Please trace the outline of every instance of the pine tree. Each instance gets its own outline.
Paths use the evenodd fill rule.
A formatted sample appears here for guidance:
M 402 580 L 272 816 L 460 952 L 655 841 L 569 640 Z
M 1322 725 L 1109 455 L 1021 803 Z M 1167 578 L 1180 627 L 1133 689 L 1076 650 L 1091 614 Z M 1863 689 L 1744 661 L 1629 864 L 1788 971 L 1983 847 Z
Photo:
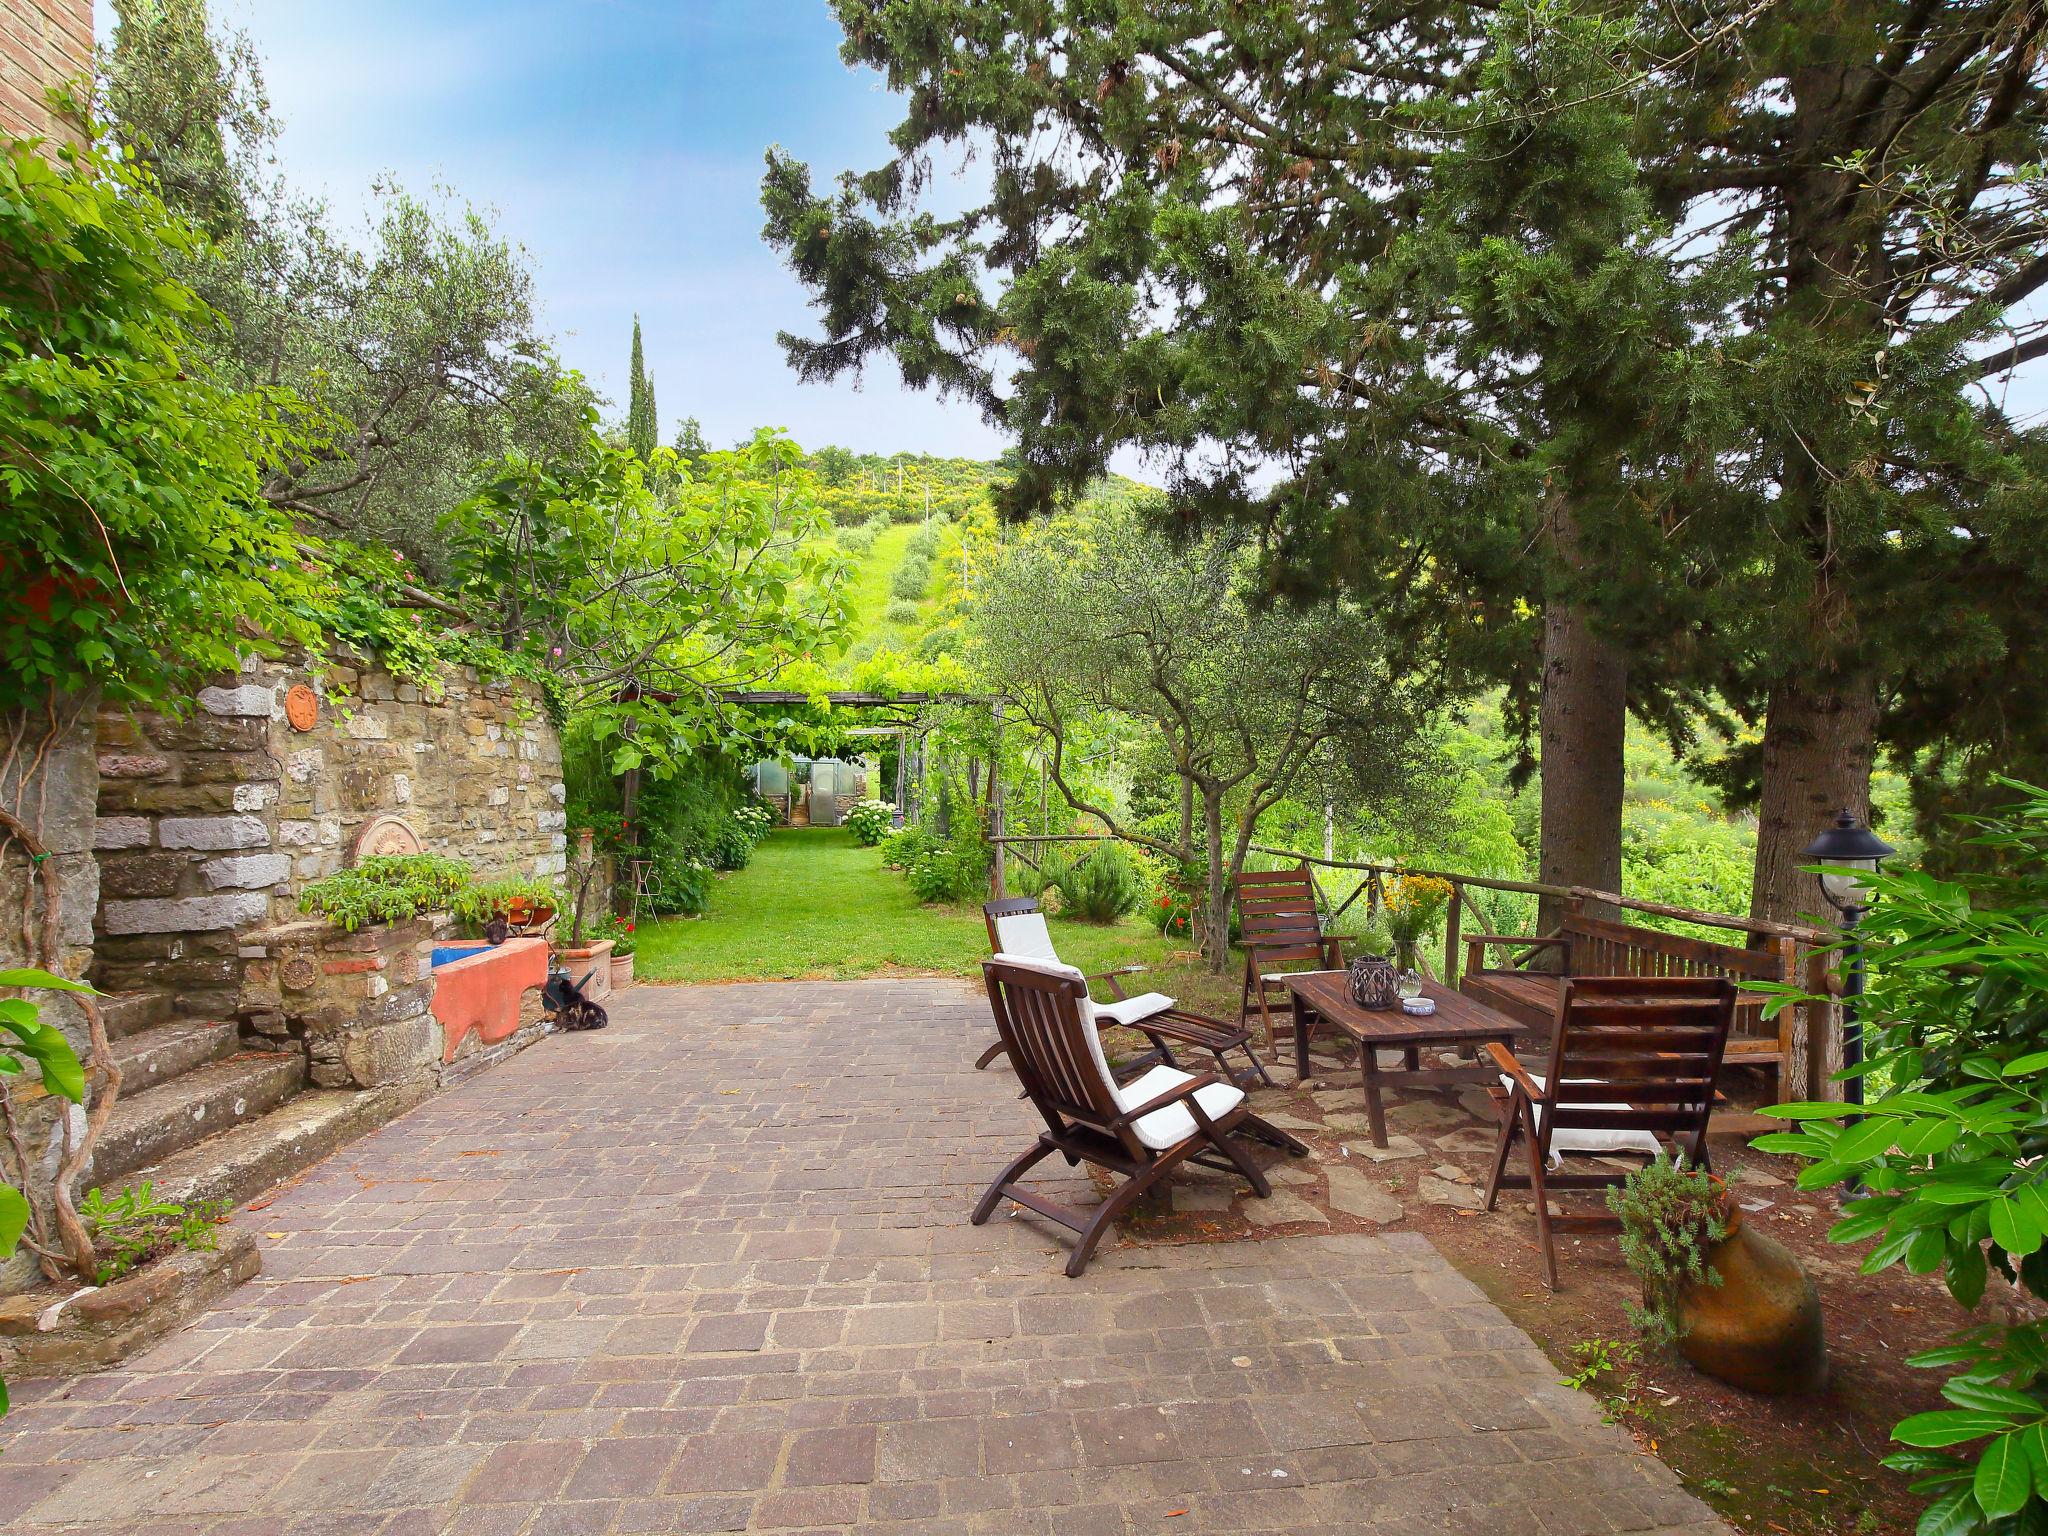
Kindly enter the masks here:
M 653 380 L 645 368 L 640 321 L 637 314 L 634 318 L 630 365 L 630 391 L 627 424 L 627 446 L 643 463 L 650 459 L 659 441 L 658 421 Z
M 1030 12 L 939 0 L 905 11 L 841 0 L 850 56 L 879 68 L 911 101 L 894 162 L 820 195 L 799 163 L 771 153 L 764 189 L 770 235 L 819 300 L 821 335 L 783 340 L 801 377 L 832 377 L 886 351 L 909 382 L 967 399 L 1021 440 L 1012 512 L 1075 493 L 1123 447 L 1164 462 L 1177 519 L 1240 518 L 1262 530 L 1270 595 L 1357 594 L 1460 682 L 1497 681 L 1526 740 L 1543 710 L 1599 722 L 1554 739 L 1593 747 L 1572 791 L 1581 865 L 1616 856 L 1617 697 L 1684 745 L 1700 711 L 1725 702 L 1762 740 L 1719 764 L 1731 793 L 1760 799 L 1757 915 L 1784 918 L 1815 905 L 1795 854 L 1838 802 L 1861 808 L 1880 744 L 1911 757 L 1929 810 L 2048 757 L 2048 712 L 2011 709 L 2010 678 L 2040 671 L 2048 522 L 2039 432 L 2019 429 L 1976 385 L 2048 352 L 2048 325 L 2022 306 L 2048 279 L 2048 180 L 2027 173 L 2048 151 L 2039 7 L 1961 0 L 1678 0 L 1510 0 L 1498 8 L 1388 0 L 1333 6 L 1289 0 L 1051 0 Z M 920 217 L 914 200 L 935 151 L 987 138 L 993 170 L 989 200 L 948 220 Z

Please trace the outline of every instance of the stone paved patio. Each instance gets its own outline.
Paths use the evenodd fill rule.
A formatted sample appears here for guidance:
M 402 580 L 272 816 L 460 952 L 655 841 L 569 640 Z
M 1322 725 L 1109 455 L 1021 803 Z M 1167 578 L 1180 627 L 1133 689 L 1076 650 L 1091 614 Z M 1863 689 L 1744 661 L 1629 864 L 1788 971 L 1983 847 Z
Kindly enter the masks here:
M 266 1272 L 197 1324 L 126 1367 L 68 1383 L 22 1383 L 0 1438 L 0 1520 L 6 1530 L 326 1536 L 839 1529 L 916 1532 L 1384 1531 L 1725 1532 L 1660 1463 L 1641 1454 L 1418 1235 L 1324 1235 L 1106 1252 L 1079 1282 L 1061 1276 L 1061 1243 L 1029 1217 L 966 1225 L 973 1194 L 1034 1131 L 1007 1072 L 969 1067 L 989 1028 L 984 1003 L 950 982 L 895 982 L 640 990 L 618 1000 L 608 1032 L 552 1039 L 346 1149 L 264 1208 L 236 1218 L 260 1232 Z M 1085 1180 L 1063 1171 L 1064 1195 L 1087 1199 Z

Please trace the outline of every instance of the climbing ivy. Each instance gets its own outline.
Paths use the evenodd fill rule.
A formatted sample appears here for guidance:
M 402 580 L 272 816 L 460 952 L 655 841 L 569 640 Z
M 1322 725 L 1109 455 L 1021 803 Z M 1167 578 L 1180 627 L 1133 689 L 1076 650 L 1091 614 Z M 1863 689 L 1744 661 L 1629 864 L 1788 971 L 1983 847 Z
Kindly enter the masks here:
M 199 677 L 231 667 L 260 634 L 282 642 L 315 637 L 303 611 L 312 577 L 287 517 L 262 499 L 264 477 L 317 442 L 324 425 L 284 391 L 235 389 L 209 372 L 194 338 L 214 320 L 168 264 L 197 241 L 136 172 L 89 150 L 63 149 L 53 160 L 9 140 L 0 161 L 0 575 L 14 595 L 0 633 L 0 708 L 38 706 L 51 694 L 96 687 L 114 698 L 174 699 Z

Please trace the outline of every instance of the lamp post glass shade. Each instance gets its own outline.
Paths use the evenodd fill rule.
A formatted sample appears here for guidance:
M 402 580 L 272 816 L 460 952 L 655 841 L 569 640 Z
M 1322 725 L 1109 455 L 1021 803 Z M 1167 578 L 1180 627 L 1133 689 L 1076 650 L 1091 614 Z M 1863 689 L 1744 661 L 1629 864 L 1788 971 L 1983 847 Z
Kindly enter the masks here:
M 1839 812 L 1833 825 L 1814 839 L 1803 852 L 1808 861 L 1825 866 L 1819 878 L 1824 896 L 1833 907 L 1844 913 L 1859 912 L 1869 905 L 1870 891 L 1862 876 L 1877 871 L 1882 860 L 1897 851 L 1874 834 L 1847 808 Z

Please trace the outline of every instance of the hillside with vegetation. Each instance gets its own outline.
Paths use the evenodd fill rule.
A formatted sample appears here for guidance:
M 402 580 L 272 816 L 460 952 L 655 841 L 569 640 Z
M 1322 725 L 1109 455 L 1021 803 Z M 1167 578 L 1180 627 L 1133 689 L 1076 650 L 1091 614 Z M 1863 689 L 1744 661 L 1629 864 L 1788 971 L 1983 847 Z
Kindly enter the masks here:
M 844 649 L 818 667 L 792 670 L 812 686 L 889 688 L 1002 687 L 973 643 L 974 582 L 1012 538 L 997 522 L 991 494 L 1013 474 L 1010 464 L 907 453 L 859 455 L 829 446 L 806 456 L 831 531 L 819 533 L 846 562 Z M 1507 879 L 1532 879 L 1537 867 L 1539 807 L 1536 780 L 1516 771 L 1523 753 L 1497 691 L 1487 690 L 1461 702 L 1433 723 L 1442 779 L 1431 816 L 1390 822 L 1363 805 L 1332 809 L 1327 843 L 1323 805 L 1285 798 L 1258 821 L 1259 842 L 1354 860 L 1399 863 Z M 1629 720 L 1625 740 L 1622 895 L 1735 915 L 1748 910 L 1757 825 L 1749 809 L 1728 804 L 1711 767 L 1732 745 L 1705 721 L 1694 721 L 1700 741 L 1684 756 L 1645 722 Z M 1119 809 L 1142 816 L 1163 806 L 1141 754 L 1110 771 L 1105 788 Z M 1879 772 L 1872 797 L 1889 836 L 1911 840 L 1905 782 L 1896 774 Z M 1134 481 L 1099 482 L 1070 517 L 1133 503 L 1153 493 Z M 1487 901 L 1503 932 L 1534 922 L 1534 901 L 1502 893 Z M 1036 769 L 1028 752 L 1019 765 L 1036 792 Z

